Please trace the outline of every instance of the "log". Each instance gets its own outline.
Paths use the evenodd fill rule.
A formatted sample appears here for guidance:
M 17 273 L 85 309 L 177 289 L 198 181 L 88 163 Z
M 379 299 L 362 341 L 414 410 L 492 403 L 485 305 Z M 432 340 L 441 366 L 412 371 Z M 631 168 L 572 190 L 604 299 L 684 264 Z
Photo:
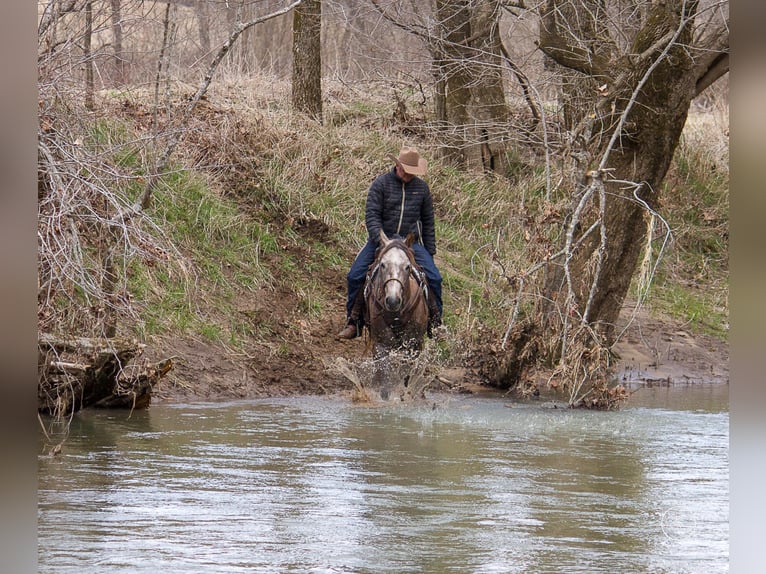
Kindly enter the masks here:
M 83 408 L 147 408 L 151 401 L 152 391 L 157 382 L 172 369 L 172 361 L 168 359 L 155 364 L 129 365 L 131 361 L 143 353 L 146 346 L 132 339 L 121 339 L 62 337 L 42 332 L 38 337 L 38 412 L 56 417 L 66 416 Z

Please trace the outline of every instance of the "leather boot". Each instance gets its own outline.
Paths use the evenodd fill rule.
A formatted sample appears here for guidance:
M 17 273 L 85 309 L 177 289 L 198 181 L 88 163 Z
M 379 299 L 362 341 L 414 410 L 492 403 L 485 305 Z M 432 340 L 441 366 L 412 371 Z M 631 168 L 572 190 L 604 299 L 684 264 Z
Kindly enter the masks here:
M 351 311 L 350 315 L 348 318 L 346 327 L 336 336 L 341 339 L 350 340 L 360 336 L 361 335 L 362 325 L 361 319 L 364 309 L 364 300 L 363 289 L 360 289 L 357 293 Z
M 359 336 L 359 330 L 355 322 L 349 322 L 346 326 L 337 336 L 338 338 L 346 340 L 351 340 Z

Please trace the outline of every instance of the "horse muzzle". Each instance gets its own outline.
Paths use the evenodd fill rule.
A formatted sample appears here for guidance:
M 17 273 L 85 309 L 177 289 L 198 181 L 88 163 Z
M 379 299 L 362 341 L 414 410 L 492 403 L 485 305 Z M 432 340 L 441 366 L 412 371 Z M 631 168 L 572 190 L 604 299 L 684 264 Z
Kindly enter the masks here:
M 403 304 L 404 283 L 396 277 L 391 277 L 384 282 L 384 297 L 383 302 L 385 309 L 389 312 L 399 312 Z
M 397 312 L 401 309 L 402 305 L 402 298 L 399 296 L 390 295 L 385 297 L 384 301 L 384 305 L 387 311 L 392 312 Z

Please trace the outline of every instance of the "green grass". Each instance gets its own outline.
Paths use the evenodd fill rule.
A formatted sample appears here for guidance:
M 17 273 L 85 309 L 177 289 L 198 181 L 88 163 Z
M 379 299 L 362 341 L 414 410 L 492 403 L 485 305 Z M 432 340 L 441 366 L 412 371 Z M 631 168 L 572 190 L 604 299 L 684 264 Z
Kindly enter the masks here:
M 725 341 L 728 336 L 728 274 L 729 196 L 728 157 L 723 157 L 707 145 L 715 139 L 696 136 L 693 143 L 682 138 L 663 188 L 663 212 L 672 230 L 674 241 L 659 266 L 658 276 L 650 290 L 649 303 L 655 308 L 663 311 L 687 323 L 692 330 L 707 333 Z
M 220 342 L 223 337 L 223 330 L 222 326 L 215 323 L 205 323 L 203 322 L 199 324 L 198 333 L 205 339 L 211 342 Z
M 137 142 L 138 140 L 132 132 L 132 127 L 126 122 L 111 118 L 98 118 L 92 125 L 87 137 L 86 144 L 97 153 L 110 156 L 112 162 L 120 168 L 140 171 L 143 161 L 141 150 Z
M 297 292 L 298 296 L 298 303 L 297 308 L 301 315 L 315 319 L 322 316 L 324 308 L 323 297 L 315 282 L 309 281 L 308 286 L 298 288 Z
M 215 285 L 232 289 L 243 287 L 250 289 L 269 282 L 269 271 L 262 265 L 262 255 L 278 252 L 277 239 L 266 225 L 245 219 L 233 201 L 219 197 L 210 191 L 202 178 L 184 170 L 178 170 L 167 175 L 155 196 L 155 214 L 164 222 L 172 241 L 183 248 L 196 264 L 204 279 Z
M 650 301 L 653 307 L 679 319 L 688 325 L 689 330 L 693 332 L 701 332 L 726 341 L 728 337 L 728 322 L 727 303 L 712 290 L 687 287 L 674 282 L 664 282 L 655 287 Z

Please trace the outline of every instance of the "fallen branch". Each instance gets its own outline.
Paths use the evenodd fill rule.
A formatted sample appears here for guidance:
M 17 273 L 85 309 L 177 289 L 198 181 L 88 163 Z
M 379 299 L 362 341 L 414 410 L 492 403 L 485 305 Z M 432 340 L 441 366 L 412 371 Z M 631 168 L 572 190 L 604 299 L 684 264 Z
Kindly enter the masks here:
M 172 361 L 168 359 L 152 365 L 127 365 L 136 357 L 142 354 L 145 346 L 133 340 L 61 337 L 43 333 L 38 336 L 38 412 L 56 417 L 62 417 L 86 408 L 145 408 L 149 406 L 153 389 L 157 382 L 172 369 Z

